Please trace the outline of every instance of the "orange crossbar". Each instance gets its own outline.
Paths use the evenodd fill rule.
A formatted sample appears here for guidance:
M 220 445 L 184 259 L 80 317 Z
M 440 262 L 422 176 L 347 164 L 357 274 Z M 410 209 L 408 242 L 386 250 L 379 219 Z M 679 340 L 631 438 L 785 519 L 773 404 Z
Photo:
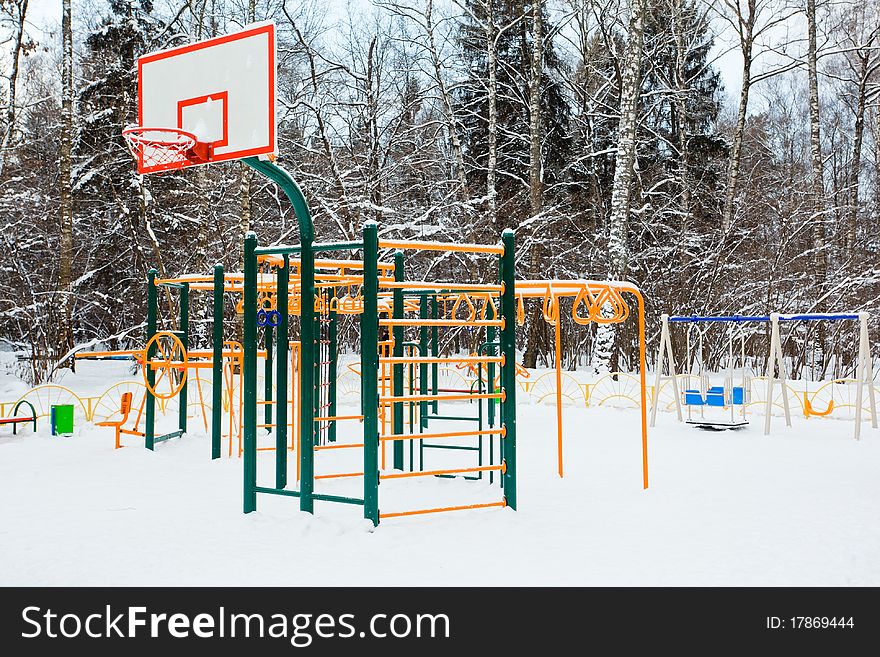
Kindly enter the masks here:
M 418 327 L 422 326 L 431 327 L 467 327 L 465 326 L 478 327 L 482 326 L 489 327 L 497 327 L 504 328 L 504 319 L 490 320 L 465 320 L 443 319 L 379 319 L 379 325 L 392 327 L 399 326 L 407 327 L 405 326 Z
M 503 438 L 506 434 L 506 428 L 502 427 L 502 429 L 469 431 L 426 433 L 418 434 L 380 435 L 379 440 L 384 442 L 386 441 L 409 440 L 428 439 L 462 437 L 475 437 L 493 435 L 501 435 Z
M 363 472 L 353 472 L 351 473 L 338 473 L 319 475 L 315 475 L 314 478 L 316 480 L 321 479 L 342 478 L 359 477 L 363 476 Z
M 450 394 L 446 395 L 441 394 L 433 395 L 418 395 L 392 396 L 380 397 L 380 403 L 399 403 L 412 402 L 435 401 L 457 401 L 487 399 L 497 399 L 506 400 L 506 394 L 503 390 L 499 393 Z
M 484 284 L 441 282 L 417 281 L 388 281 L 380 284 L 380 288 L 391 289 L 401 289 L 406 290 L 410 289 L 421 290 L 425 289 L 440 290 L 447 290 L 483 292 L 501 294 L 503 291 L 503 284 Z
M 392 357 L 380 357 L 380 363 L 401 364 L 420 364 L 424 363 L 429 364 L 433 363 L 442 364 L 486 364 L 490 363 L 504 365 L 506 359 L 502 356 L 470 357 L 428 357 L 414 356 Z
M 328 421 L 358 420 L 363 420 L 365 416 L 361 415 L 353 415 L 349 416 L 325 416 L 313 418 L 315 422 Z
M 479 253 L 503 255 L 504 251 L 503 246 L 498 245 L 492 246 L 488 245 L 457 243 L 443 243 L 420 241 L 394 240 L 379 240 L 379 248 L 392 249 L 413 249 L 429 251 Z
M 314 451 L 323 450 L 337 449 L 352 448 L 363 448 L 363 443 L 344 443 L 346 444 L 341 444 L 319 445 L 314 447 Z
M 473 473 L 471 472 L 499 471 L 506 472 L 506 465 L 501 465 L 483 466 L 470 468 L 448 469 L 394 473 L 390 474 L 381 474 L 379 479 L 393 479 L 413 477 Z
M 76 359 L 84 359 L 100 357 L 143 354 L 145 350 L 141 349 L 139 350 L 127 350 L 105 351 L 98 351 L 82 352 L 74 354 Z
M 379 513 L 380 519 L 398 517 L 444 512 L 466 510 L 499 507 L 505 507 L 507 502 L 499 502 L 476 504 L 456 506 L 432 508 L 409 511 L 389 513 Z

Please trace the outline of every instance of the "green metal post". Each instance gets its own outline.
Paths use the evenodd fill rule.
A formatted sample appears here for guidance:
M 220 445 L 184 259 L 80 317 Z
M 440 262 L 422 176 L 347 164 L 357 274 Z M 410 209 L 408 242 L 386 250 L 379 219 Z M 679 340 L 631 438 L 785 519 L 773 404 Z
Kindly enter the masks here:
M 157 274 L 155 268 L 148 271 L 147 310 L 147 320 L 146 341 L 150 341 L 157 331 L 157 290 L 155 282 Z M 154 450 L 155 426 L 155 397 L 147 391 L 146 396 L 145 423 L 145 448 Z M 155 371 L 145 363 L 147 380 L 151 388 L 155 385 Z M 145 355 L 145 359 L 148 364 L 155 353 L 155 347 L 150 347 Z
M 501 315 L 504 321 L 501 331 L 501 351 L 505 359 L 505 363 L 502 369 L 502 387 L 505 392 L 505 399 L 502 410 L 502 425 L 506 430 L 506 434 L 502 440 L 502 454 L 506 467 L 503 477 L 505 501 L 509 507 L 515 510 L 517 506 L 516 489 L 516 357 L 515 347 L 516 325 L 515 269 L 514 232 L 507 228 L 502 234 L 503 255 L 501 259 L 501 277 L 503 288 L 501 299 Z
M 213 291 L 213 351 L 212 374 L 212 428 L 211 459 L 218 459 L 221 455 L 223 372 L 223 329 L 224 307 L 224 269 L 222 264 L 216 264 L 214 268 Z
M 317 342 L 320 334 L 316 334 L 315 311 L 314 251 L 311 249 L 313 239 L 303 240 L 301 227 L 301 238 L 302 250 L 300 255 L 301 303 L 301 340 L 302 370 L 300 383 L 302 392 L 300 439 L 300 509 L 305 512 L 314 513 L 314 454 L 315 438 L 317 427 L 315 421 L 316 370 L 317 364 L 320 360 L 320 346 Z
M 375 526 L 379 524 L 379 509 L 378 492 L 379 480 L 378 383 L 378 245 L 377 223 L 368 220 L 363 227 L 364 251 L 363 288 L 364 306 L 361 318 L 361 367 L 364 419 L 364 517 L 372 521 Z
M 264 403 L 264 424 L 271 425 L 273 415 L 272 411 L 273 389 L 273 340 L 274 330 L 272 326 L 266 325 L 264 329 L 264 347 L 266 352 L 266 356 L 264 364 Z M 267 426 L 266 429 L 271 432 L 271 427 Z
M 187 354 L 189 350 L 189 283 L 184 283 L 180 289 L 179 303 L 180 309 L 180 339 Z M 186 432 L 187 426 L 188 400 L 188 376 L 184 382 L 178 395 L 179 401 L 179 428 L 182 434 Z
M 337 414 L 337 381 L 338 365 L 337 361 L 338 355 L 338 314 L 336 310 L 331 308 L 329 312 L 329 323 L 328 328 L 329 332 L 328 361 L 328 415 L 334 418 Z M 328 442 L 336 442 L 337 420 L 330 420 L 328 430 Z M 331 287 L 328 291 L 329 300 L 336 296 L 336 289 Z
M 244 343 L 243 380 L 243 431 L 244 437 L 243 474 L 244 482 L 243 511 L 248 513 L 256 510 L 256 458 L 257 384 L 257 337 L 256 333 L 257 295 L 257 266 L 255 252 L 257 241 L 256 234 L 249 231 L 244 240 L 244 260 L 243 339 Z
M 397 396 L 404 396 L 404 368 L 402 364 L 397 363 L 392 366 L 392 395 Z M 392 432 L 396 435 L 403 435 L 404 411 L 403 402 L 394 402 L 393 406 L 392 423 Z M 393 331 L 393 357 L 400 357 L 404 356 L 404 326 L 394 326 Z M 394 319 L 404 319 L 404 299 L 403 290 L 396 288 L 393 292 L 393 298 L 392 315 Z M 404 451 L 402 441 L 394 441 L 393 446 L 393 469 L 403 470 Z M 400 282 L 405 281 L 404 270 L 404 255 L 401 250 L 394 253 L 395 281 Z
M 285 253 L 282 266 L 278 267 L 276 277 L 277 285 L 276 296 L 277 308 L 280 315 L 280 321 L 276 331 L 276 383 L 275 428 L 276 488 L 281 489 L 285 488 L 287 481 L 287 422 L 288 400 L 288 362 L 289 331 L 288 300 L 289 268 L 289 257 Z
M 309 209 L 302 191 L 290 175 L 272 162 L 253 157 L 245 158 L 243 162 L 276 183 L 287 196 L 292 205 L 298 221 L 301 250 L 301 336 L 302 370 L 300 382 L 304 401 L 311 399 L 311 393 L 314 389 L 315 340 L 314 331 L 314 253 L 312 247 L 314 240 L 314 229 Z M 301 444 L 300 461 L 301 484 L 300 489 L 300 509 L 309 513 L 313 513 L 314 465 L 314 404 L 304 403 L 301 410 L 300 440 Z M 254 258 L 254 282 L 256 279 L 256 263 Z M 256 419 L 254 408 L 252 422 Z

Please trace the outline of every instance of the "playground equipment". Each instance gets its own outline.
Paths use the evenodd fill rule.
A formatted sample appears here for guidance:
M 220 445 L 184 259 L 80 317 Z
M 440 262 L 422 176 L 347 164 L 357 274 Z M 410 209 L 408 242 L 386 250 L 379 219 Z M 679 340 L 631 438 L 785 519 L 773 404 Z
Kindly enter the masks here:
M 735 429 L 748 425 L 746 406 L 750 400 L 751 382 L 746 369 L 745 346 L 745 334 L 741 324 L 729 324 L 727 339 L 728 350 L 723 385 L 711 385 L 703 360 L 704 333 L 698 324 L 693 323 L 688 326 L 687 335 L 687 366 L 689 375 L 694 361 L 699 363 L 697 375 L 700 387 L 696 388 L 689 387 L 684 390 L 683 400 L 688 412 L 687 423 L 706 429 L 718 430 Z M 691 356 L 691 333 L 694 329 L 698 335 L 698 346 L 693 359 Z M 739 336 L 739 360 L 734 347 L 734 331 L 735 327 L 740 327 Z M 707 409 L 719 409 L 713 412 L 707 418 Z M 736 385 L 736 372 L 740 375 L 740 384 Z M 694 409 L 698 409 L 699 417 L 694 418 Z
M 21 400 L 15 404 L 12 412 L 12 416 L 8 417 L 0 417 L 0 425 L 12 424 L 13 434 L 17 434 L 17 424 L 32 423 L 32 430 L 36 433 L 37 426 L 36 422 L 37 418 L 37 413 L 33 405 L 29 402 L 25 400 Z M 19 410 L 22 406 L 26 406 L 30 408 L 31 416 L 18 416 Z
M 877 428 L 876 398 L 873 383 L 873 366 L 868 333 L 868 312 L 855 313 L 818 313 L 784 314 L 774 313 L 762 316 L 689 316 L 676 317 L 663 314 L 661 318 L 661 332 L 655 383 L 655 393 L 651 411 L 651 427 L 655 424 L 659 397 L 658 393 L 663 382 L 668 381 L 672 384 L 678 420 L 682 420 L 682 399 L 679 395 L 676 367 L 669 331 L 669 323 L 697 324 L 702 323 L 724 323 L 733 324 L 756 323 L 770 323 L 771 330 L 766 379 L 767 383 L 764 401 L 764 435 L 770 434 L 775 387 L 777 382 L 781 384 L 781 402 L 787 426 L 791 426 L 790 402 L 786 382 L 786 368 L 780 335 L 780 323 L 793 322 L 817 322 L 856 321 L 859 328 L 859 346 L 855 369 L 854 383 L 856 388 L 854 410 L 855 415 L 854 438 L 859 439 L 861 430 L 864 396 L 868 398 L 868 410 L 872 427 Z M 805 396 L 804 412 L 806 417 L 819 414 L 813 411 L 809 399 Z M 728 397 L 726 388 L 724 392 L 725 404 L 733 402 L 733 389 Z M 826 410 L 829 415 L 833 411 L 833 405 L 829 402 Z M 743 377 L 743 395 L 748 387 Z M 742 398 L 743 412 L 748 400 Z M 669 375 L 663 375 L 665 364 L 668 369 Z
M 517 313 L 520 324 L 525 320 L 525 299 L 540 299 L 542 303 L 542 312 L 544 320 L 555 327 L 555 387 L 557 418 L 557 461 L 558 475 L 563 478 L 563 437 L 562 406 L 563 386 L 562 382 L 560 300 L 566 297 L 573 298 L 571 314 L 575 323 L 581 325 L 596 324 L 614 324 L 626 321 L 630 315 L 630 309 L 623 297 L 624 293 L 633 295 L 637 299 L 639 328 L 639 396 L 642 428 L 641 432 L 642 452 L 643 487 L 648 488 L 647 405 L 648 407 L 645 379 L 646 363 L 645 340 L 644 302 L 638 287 L 625 282 L 581 280 L 564 281 L 559 280 L 529 280 L 517 282 Z
M 366 222 L 361 241 L 316 244 L 310 211 L 298 184 L 275 163 L 275 26 L 268 22 L 246 28 L 238 33 L 144 56 L 139 59 L 139 125 L 126 128 L 124 135 L 143 174 L 237 158 L 279 186 L 291 202 L 299 227 L 299 245 L 258 247 L 255 233 L 247 234 L 244 245 L 242 385 L 244 512 L 255 511 L 258 493 L 298 497 L 302 511 L 313 512 L 315 500 L 364 506 L 364 516 L 377 525 L 382 518 L 491 506 L 516 506 L 515 323 L 514 234 L 506 231 L 500 245 L 487 246 L 405 241 L 379 241 L 376 223 Z M 485 331 L 485 355 L 474 360 L 501 369 L 501 390 L 466 392 L 468 400 L 500 400 L 501 424 L 496 428 L 461 431 L 412 431 L 416 412 L 424 428 L 427 404 L 456 396 L 425 391 L 426 382 L 406 395 L 403 370 L 420 365 L 440 365 L 441 357 L 424 355 L 425 328 L 462 327 Z M 149 433 L 155 401 L 156 369 L 169 374 L 174 382 L 170 392 L 186 399 L 185 370 L 195 367 L 188 353 L 188 295 L 193 279 L 156 280 L 152 271 L 149 283 L 148 344 L 142 357 L 148 382 L 146 440 L 151 444 L 185 432 L 186 414 L 181 405 L 179 430 L 156 438 Z M 498 502 L 379 513 L 379 480 L 415 476 L 443 476 L 499 472 L 505 496 Z M 500 283 L 468 284 L 403 280 L 403 249 L 484 254 L 498 258 Z M 360 477 L 364 481 L 362 498 L 315 492 L 315 450 L 341 447 L 335 440 L 336 424 L 346 419 L 362 422 L 362 442 L 343 445 L 363 450 L 363 472 L 334 474 L 338 477 Z M 419 440 L 422 454 L 427 440 L 491 437 L 500 439 L 498 460 L 485 465 L 427 470 L 415 470 L 412 448 L 408 472 L 403 472 L 403 442 Z M 362 414 L 345 417 L 335 415 L 336 352 L 335 316 L 343 313 L 360 315 Z M 302 402 L 297 408 L 299 489 L 287 488 L 289 315 L 299 315 L 298 386 Z M 181 290 L 181 330 L 172 333 L 180 340 L 162 350 L 151 342 L 156 334 L 155 291 L 157 284 Z M 257 485 L 257 428 L 274 431 L 275 487 Z M 265 423 L 257 423 L 257 328 L 263 328 L 266 351 Z M 336 266 L 338 273 L 318 272 L 317 253 L 363 251 L 363 262 L 344 260 Z M 219 286 L 215 282 L 214 395 L 218 395 L 217 376 L 222 304 L 216 305 Z M 460 296 L 449 316 L 427 318 L 429 296 L 444 304 L 452 294 Z M 392 444 L 394 473 L 380 473 L 379 455 L 386 443 Z M 392 281 L 378 259 L 380 249 L 396 250 Z M 406 329 L 420 329 L 418 346 L 406 345 Z M 276 367 L 274 403 L 269 375 L 273 343 Z M 380 418 L 390 408 L 391 432 L 380 431 Z M 390 347 L 379 342 L 380 327 L 395 335 Z M 411 433 L 403 433 L 405 405 L 409 405 Z M 422 350 L 417 356 L 406 355 L 406 348 Z M 390 378 L 391 394 L 383 393 Z
M 121 434 L 139 435 L 131 430 L 122 429 L 128 419 L 132 404 L 132 392 L 125 392 L 122 396 L 119 411 L 120 419 L 113 421 L 103 421 L 95 423 L 95 426 L 106 427 L 112 427 L 115 431 L 115 448 L 118 449 L 122 447 L 121 442 Z

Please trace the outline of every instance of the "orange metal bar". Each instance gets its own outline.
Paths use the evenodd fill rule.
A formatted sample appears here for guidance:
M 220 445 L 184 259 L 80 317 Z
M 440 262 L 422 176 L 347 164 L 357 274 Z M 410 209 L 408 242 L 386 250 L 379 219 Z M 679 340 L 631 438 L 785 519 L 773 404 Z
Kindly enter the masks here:
M 440 327 L 497 327 L 504 328 L 504 319 L 492 320 L 475 320 L 435 319 L 379 319 L 380 326 L 390 326 L 388 327 L 401 326 L 420 327 L 422 326 L 431 327 L 435 326 Z
M 339 421 L 350 420 L 363 420 L 365 416 L 361 415 L 352 415 L 348 416 L 325 416 L 313 418 L 315 422 Z
M 380 288 L 387 289 L 401 289 L 406 290 L 410 289 L 421 290 L 445 290 L 468 291 L 502 294 L 503 288 L 502 284 L 473 284 L 467 283 L 445 282 L 413 281 L 388 281 L 380 284 Z
M 473 356 L 461 357 L 432 357 L 410 356 L 405 356 L 401 357 L 384 357 L 380 358 L 381 362 L 393 364 L 420 364 L 425 363 L 429 364 L 433 363 L 444 364 L 477 364 L 481 363 L 485 364 L 489 363 L 500 364 L 503 366 L 505 361 L 504 356 L 493 356 L 477 357 Z
M 384 397 L 380 397 L 380 401 L 384 403 L 407 403 L 427 401 L 459 401 L 489 399 L 495 399 L 506 400 L 506 394 L 503 390 L 499 393 L 450 394 L 447 395 L 441 394 L 393 396 Z
M 445 512 L 477 509 L 499 507 L 505 507 L 507 502 L 499 502 L 476 504 L 456 506 L 432 508 L 409 511 L 389 513 L 380 513 L 380 519 L 418 515 Z
M 98 351 L 80 352 L 75 354 L 75 359 L 83 359 L 125 355 L 139 355 L 144 353 L 143 349 L 138 350 L 127 350 L 105 351 Z
M 379 437 L 379 441 L 386 442 L 404 440 L 410 440 L 463 437 L 473 437 L 493 435 L 501 435 L 503 438 L 506 434 L 506 428 L 502 427 L 501 429 L 466 431 L 427 433 L 417 434 L 383 435 Z
M 338 473 L 319 475 L 314 476 L 314 480 L 325 479 L 342 478 L 359 477 L 363 477 L 363 472 L 354 472 L 350 473 Z
M 342 449 L 351 448 L 363 448 L 364 444 L 362 443 L 346 443 L 344 444 L 338 444 L 316 445 L 314 448 L 315 451 L 326 450 Z
M 557 301 L 555 308 L 555 347 L 556 351 L 555 358 L 556 382 L 556 403 L 557 425 L 557 441 L 558 473 L 560 477 L 564 477 L 563 470 L 563 431 L 562 408 L 561 355 L 561 315 Z
M 503 246 L 498 245 L 494 246 L 475 244 L 453 243 L 442 243 L 422 241 L 392 240 L 379 240 L 379 248 L 386 249 L 412 249 L 430 251 L 474 253 L 494 254 L 503 255 L 504 250 Z
M 387 474 L 381 474 L 379 479 L 394 479 L 425 476 L 430 476 L 471 473 L 476 472 L 497 471 L 506 472 L 506 465 L 501 465 L 483 466 L 470 468 L 448 469 L 425 471 L 404 472 Z

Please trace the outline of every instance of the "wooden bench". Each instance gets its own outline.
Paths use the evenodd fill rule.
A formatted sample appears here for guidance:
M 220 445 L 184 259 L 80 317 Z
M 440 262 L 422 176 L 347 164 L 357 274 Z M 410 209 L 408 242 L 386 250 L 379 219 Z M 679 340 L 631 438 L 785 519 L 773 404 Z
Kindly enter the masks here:
M 122 434 L 139 436 L 142 437 L 146 434 L 135 430 L 122 428 L 127 421 L 131 411 L 132 401 L 132 392 L 124 392 L 121 398 L 120 409 L 120 419 L 115 421 L 96 422 L 96 426 L 107 427 L 113 427 L 115 430 L 115 449 L 123 447 L 120 440 Z
M 12 424 L 13 430 L 13 435 L 17 434 L 17 428 L 18 424 L 27 423 L 32 423 L 33 431 L 36 432 L 37 427 L 36 423 L 37 417 L 34 406 L 26 400 L 20 400 L 15 406 L 12 412 L 12 416 L 5 418 L 0 418 L 0 425 L 7 424 Z M 30 416 L 17 416 L 19 409 L 22 405 L 26 405 L 30 408 L 31 414 Z

